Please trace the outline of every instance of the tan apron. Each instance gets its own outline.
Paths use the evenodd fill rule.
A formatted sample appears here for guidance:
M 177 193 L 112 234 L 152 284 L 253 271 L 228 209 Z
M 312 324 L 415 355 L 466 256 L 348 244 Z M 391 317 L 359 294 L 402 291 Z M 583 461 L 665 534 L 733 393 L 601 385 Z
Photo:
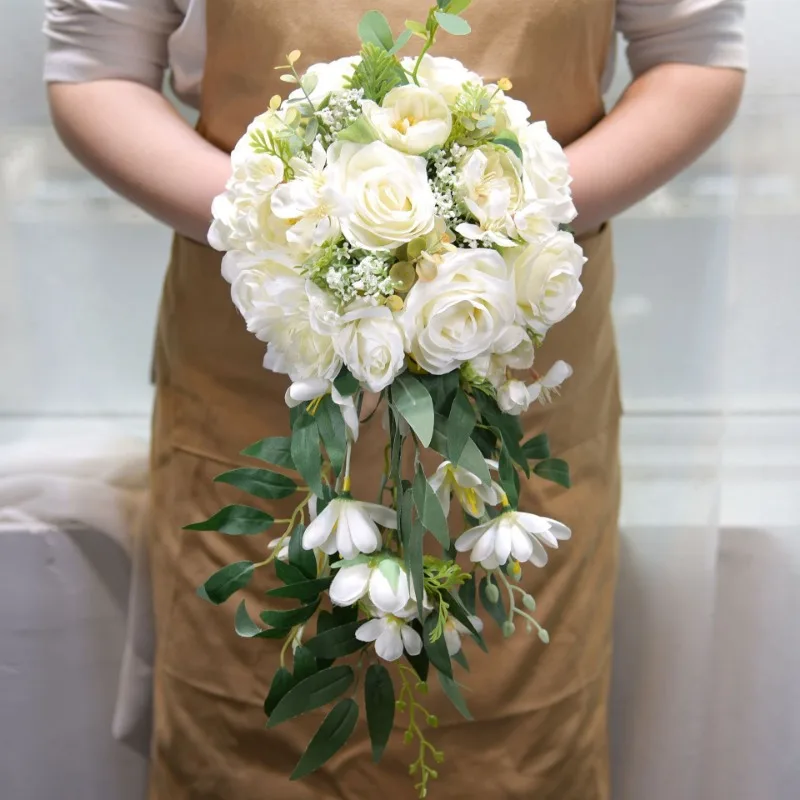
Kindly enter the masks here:
M 183 525 L 209 516 L 226 503 L 244 500 L 234 490 L 211 483 L 213 475 L 244 462 L 238 451 L 264 436 L 288 434 L 288 413 L 283 402 L 286 378 L 262 370 L 263 345 L 247 333 L 220 275 L 220 253 L 177 236 L 162 298 L 156 359 L 158 392 L 153 442 L 153 508 L 155 523 L 151 548 L 158 636 L 151 800 L 317 800 L 415 797 L 406 767 L 415 758 L 396 735 L 380 767 L 373 767 L 363 718 L 347 747 L 314 776 L 293 784 L 286 779 L 322 717 L 316 713 L 266 732 L 262 704 L 278 662 L 279 642 L 239 639 L 232 628 L 236 600 L 216 609 L 196 597 L 195 590 L 214 570 L 235 560 L 263 560 L 268 538 L 180 532 Z M 619 406 L 617 365 L 610 311 L 613 274 L 609 230 L 605 228 L 581 240 L 588 256 L 582 297 L 574 314 L 553 329 L 536 361 L 543 370 L 560 357 L 574 365 L 575 374 L 553 405 L 530 412 L 523 421 L 529 435 L 547 429 L 555 455 L 569 460 L 575 484 L 569 492 L 535 478 L 524 484 L 520 507 L 563 520 L 575 533 L 543 570 L 526 569 L 525 583 L 538 599 L 538 617 L 552 635 L 549 646 L 521 630 L 507 642 L 489 620 L 489 657 L 466 645 L 472 671 L 464 680 L 475 722 L 465 722 L 432 685 L 429 705 L 442 721 L 433 738 L 447 755 L 431 795 L 446 800 L 604 800 L 609 797 L 606 729 L 619 483 L 617 449 Z M 514 91 L 564 144 L 582 135 L 602 117 L 601 80 L 612 34 L 615 0 L 477 0 L 466 15 L 476 32 L 462 39 L 443 35 L 436 54 L 456 56 L 487 79 L 512 78 Z M 271 94 L 287 90 L 273 69 L 293 48 L 303 50 L 303 65 L 357 52 L 356 23 L 365 9 L 381 7 L 397 32 L 406 17 L 422 18 L 428 4 L 422 0 L 207 0 L 208 48 L 199 131 L 213 143 L 229 151 L 252 118 L 265 109 Z M 355 453 L 354 493 L 373 499 L 385 433 L 372 422 L 363 431 Z M 262 608 L 272 574 L 262 570 L 246 597 L 253 616 Z M 290 501 L 270 504 L 275 517 L 285 517 Z

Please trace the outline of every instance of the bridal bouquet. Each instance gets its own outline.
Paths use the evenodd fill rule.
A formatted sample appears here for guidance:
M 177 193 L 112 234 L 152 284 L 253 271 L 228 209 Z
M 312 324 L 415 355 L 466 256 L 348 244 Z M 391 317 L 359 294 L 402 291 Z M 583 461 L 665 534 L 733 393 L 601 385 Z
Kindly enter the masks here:
M 243 452 L 279 469 L 241 468 L 216 479 L 272 502 L 295 495 L 299 502 L 290 517 L 282 520 L 256 507 L 235 504 L 188 528 L 248 536 L 281 526 L 262 562 L 232 563 L 209 578 L 199 594 L 217 605 L 248 584 L 256 570 L 272 566 L 281 585 L 266 594 L 279 602 L 254 621 L 243 600 L 235 615 L 236 632 L 242 637 L 283 639 L 281 661 L 264 704 L 269 728 L 333 703 L 291 776 L 298 779 L 318 768 L 344 745 L 357 723 L 361 696 L 376 762 L 402 717 L 406 744 L 416 743 L 410 771 L 423 798 L 443 756 L 426 735 L 438 723 L 422 702 L 431 673 L 461 714 L 470 716 L 454 665 L 467 669 L 461 638 L 470 638 L 485 650 L 480 609 L 510 637 L 520 621 L 547 643 L 547 632 L 534 620 L 535 600 L 518 585 L 524 566 L 545 567 L 548 551 L 571 534 L 563 524 L 518 507 L 521 476 L 570 484 L 567 464 L 550 456 L 546 434 L 524 441 L 518 415 L 547 398 L 572 371 L 559 361 L 542 376 L 534 371 L 535 352 L 550 328 L 574 310 L 584 256 L 566 225 L 575 217 L 567 159 L 542 122 L 531 122 L 527 105 L 510 97 L 507 78 L 488 84 L 456 60 L 429 55 L 438 35 L 470 33 L 462 15 L 471 0 L 439 0 L 423 22 L 411 21 L 396 39 L 381 12 L 369 11 L 360 22 L 361 54 L 299 70 L 300 51 L 288 54 L 281 78 L 294 87 L 286 99 L 273 97 L 266 112 L 254 120 L 232 153 L 232 178 L 214 205 L 210 244 L 225 252 L 222 270 L 249 331 L 266 344 L 265 368 L 288 375 L 291 436 L 264 439 Z M 382 473 L 377 503 L 353 493 L 350 468 L 359 464 L 359 418 L 365 393 L 377 396 L 386 438 L 382 463 L 361 465 Z M 398 53 L 414 36 L 422 40 L 420 57 L 402 57 Z M 423 466 L 425 450 L 439 455 L 431 475 Z

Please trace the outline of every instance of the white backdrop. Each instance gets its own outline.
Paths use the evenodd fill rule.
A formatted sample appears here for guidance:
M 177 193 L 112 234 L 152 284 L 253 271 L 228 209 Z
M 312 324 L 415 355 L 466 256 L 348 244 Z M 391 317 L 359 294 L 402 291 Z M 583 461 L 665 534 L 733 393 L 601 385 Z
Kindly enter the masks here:
M 615 800 L 792 800 L 800 796 L 800 647 L 793 613 L 800 599 L 800 371 L 794 345 L 800 338 L 800 136 L 800 51 L 796 46 L 800 15 L 796 0 L 762 0 L 749 8 L 753 65 L 743 110 L 731 133 L 692 169 L 618 221 L 616 232 L 619 273 L 615 307 L 622 356 L 625 402 L 623 540 L 612 717 Z M 125 539 L 142 498 L 146 422 L 151 396 L 147 378 L 154 315 L 169 234 L 92 181 L 65 156 L 48 126 L 38 76 L 40 7 L 22 0 L 6 0 L 0 107 L 0 490 L 0 785 L 10 800 L 79 796 L 86 800 L 141 800 L 146 762 L 132 746 L 115 743 L 110 734 L 124 641 L 132 544 Z M 141 746 L 141 730 L 133 726 L 129 740 Z

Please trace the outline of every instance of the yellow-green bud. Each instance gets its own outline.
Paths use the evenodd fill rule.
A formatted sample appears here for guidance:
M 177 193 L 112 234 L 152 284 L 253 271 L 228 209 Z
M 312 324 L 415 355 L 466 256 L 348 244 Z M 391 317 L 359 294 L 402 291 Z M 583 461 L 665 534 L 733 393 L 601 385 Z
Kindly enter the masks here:
M 404 743 L 406 744 L 410 744 L 413 740 L 413 734 L 410 730 L 405 732 L 404 737 Z
M 405 702 L 400 700 L 396 700 L 396 709 L 401 712 L 405 712 L 407 707 Z
M 535 611 L 536 607 L 536 603 L 534 598 L 531 595 L 527 594 L 523 597 L 523 605 L 531 611 Z
M 428 694 L 428 686 L 426 682 L 419 681 L 416 685 L 416 689 L 419 693 L 424 695 Z
M 507 638 L 511 637 L 515 632 L 516 629 L 514 623 L 509 620 L 503 623 L 502 630 L 503 636 Z
M 438 728 L 439 722 L 438 718 L 434 715 L 429 715 L 427 718 L 428 725 L 434 728 Z
M 500 598 L 500 593 L 498 587 L 492 582 L 487 582 L 485 590 L 486 598 L 492 603 L 497 603 Z

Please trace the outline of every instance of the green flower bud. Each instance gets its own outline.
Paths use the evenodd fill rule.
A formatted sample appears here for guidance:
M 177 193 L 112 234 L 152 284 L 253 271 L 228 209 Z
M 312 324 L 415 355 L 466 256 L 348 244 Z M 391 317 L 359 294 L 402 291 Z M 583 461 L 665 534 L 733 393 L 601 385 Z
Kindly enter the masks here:
M 431 778 L 436 779 L 438 778 L 438 773 L 436 770 L 430 769 L 429 768 L 428 772 L 431 777 Z
M 405 744 L 410 744 L 413 740 L 413 735 L 412 731 L 408 730 L 409 731 L 406 731 L 404 735 L 404 739 L 403 739 Z
M 527 594 L 523 598 L 523 604 L 527 609 L 531 611 L 535 611 L 536 607 L 536 603 L 534 598 L 531 595 Z
M 434 760 L 439 764 L 443 763 L 445 759 L 444 754 L 442 751 L 435 751 L 433 754 Z
M 550 638 L 548 633 L 545 629 L 540 629 L 538 633 L 539 639 L 545 644 L 549 644 Z
M 428 693 L 428 686 L 426 682 L 421 682 L 421 681 L 416 684 L 416 689 L 420 694 L 427 695 Z
M 515 632 L 515 627 L 514 623 L 509 620 L 503 623 L 502 630 L 503 636 L 507 638 L 511 637 Z
M 500 593 L 498 587 L 492 582 L 487 582 L 485 590 L 486 598 L 492 603 L 497 603 L 500 598 Z
M 434 715 L 429 715 L 427 718 L 428 725 L 434 728 L 438 728 L 439 722 L 438 718 Z
M 405 702 L 400 700 L 397 700 L 395 706 L 396 704 L 396 709 L 401 712 L 401 713 L 406 711 L 407 706 Z

